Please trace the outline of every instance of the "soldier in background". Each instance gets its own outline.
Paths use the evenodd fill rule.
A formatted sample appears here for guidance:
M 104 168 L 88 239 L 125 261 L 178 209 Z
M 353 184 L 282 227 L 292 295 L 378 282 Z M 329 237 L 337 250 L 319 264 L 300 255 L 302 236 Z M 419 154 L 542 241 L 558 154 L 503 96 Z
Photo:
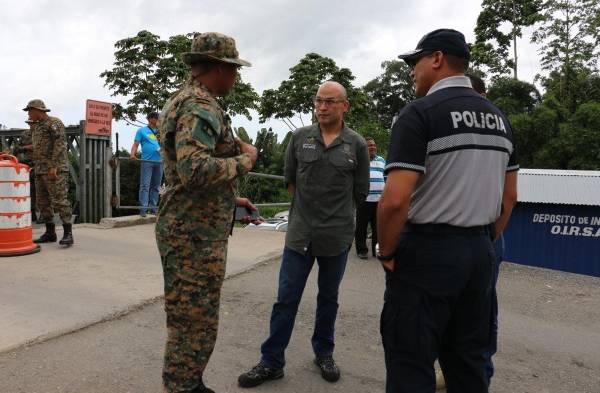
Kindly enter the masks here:
M 67 197 L 69 179 L 67 161 L 67 142 L 65 128 L 61 120 L 55 117 L 47 116 L 49 111 L 42 100 L 35 99 L 30 101 L 23 110 L 28 112 L 30 121 L 36 122 L 35 128 L 32 134 L 32 158 L 34 163 L 35 179 L 37 190 L 37 205 L 46 227 L 45 233 L 33 242 L 38 243 L 56 242 L 57 238 L 55 231 L 54 216 L 55 210 L 59 215 L 63 224 L 64 233 L 59 245 L 73 245 L 72 227 L 71 220 L 72 216 L 71 207 Z
M 183 61 L 191 67 L 191 78 L 165 105 L 159 119 L 159 132 L 164 168 L 166 190 L 160 201 L 156 227 L 156 237 L 164 272 L 165 306 L 167 317 L 167 337 L 163 373 L 164 388 L 166 392 L 214 392 L 203 384 L 203 373 L 215 345 L 218 327 L 220 292 L 225 272 L 227 241 L 232 230 L 234 206 L 244 206 L 251 210 L 257 210 L 246 198 L 235 198 L 233 182 L 251 170 L 257 159 L 257 148 L 234 138 L 229 118 L 219 105 L 215 97 L 227 95 L 233 89 L 239 66 L 250 66 L 249 62 L 239 59 L 233 38 L 217 33 L 206 33 L 195 35 L 190 52 L 184 53 Z
M 35 175 L 33 157 L 32 134 L 34 130 L 36 122 L 27 119 L 26 123 L 30 126 L 22 134 L 19 144 L 16 145 L 14 149 L 14 153 L 19 155 L 18 157 L 20 162 L 29 166 L 30 168 L 30 190 L 31 212 L 32 222 L 37 221 L 36 208 L 35 199 L 36 201 Z

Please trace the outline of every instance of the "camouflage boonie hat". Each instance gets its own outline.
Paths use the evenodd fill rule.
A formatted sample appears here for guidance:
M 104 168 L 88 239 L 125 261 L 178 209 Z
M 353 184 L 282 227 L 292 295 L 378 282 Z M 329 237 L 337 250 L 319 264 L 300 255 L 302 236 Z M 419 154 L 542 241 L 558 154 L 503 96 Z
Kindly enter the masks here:
M 30 101 L 29 101 L 27 105 L 23 110 L 23 111 L 27 111 L 30 109 L 37 109 L 44 112 L 49 112 L 50 110 L 51 109 L 47 109 L 44 103 L 41 99 L 34 99 Z
M 207 33 L 197 34 L 192 41 L 190 52 L 183 53 L 182 58 L 183 62 L 189 65 L 202 61 L 213 60 L 243 66 L 251 66 L 251 63 L 239 58 L 239 54 L 236 47 L 234 38 L 215 32 L 209 32 Z

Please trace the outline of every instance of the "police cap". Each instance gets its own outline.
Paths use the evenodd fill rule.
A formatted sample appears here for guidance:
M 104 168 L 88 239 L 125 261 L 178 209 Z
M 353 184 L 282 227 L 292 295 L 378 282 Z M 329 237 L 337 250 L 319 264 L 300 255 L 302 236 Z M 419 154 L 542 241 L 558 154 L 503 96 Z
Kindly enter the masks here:
M 453 29 L 437 29 L 425 35 L 418 43 L 415 50 L 399 55 L 398 58 L 405 60 L 408 64 L 413 63 L 420 58 L 436 51 L 440 51 L 445 54 L 450 54 L 465 59 L 469 60 L 470 56 L 470 50 L 463 34 Z

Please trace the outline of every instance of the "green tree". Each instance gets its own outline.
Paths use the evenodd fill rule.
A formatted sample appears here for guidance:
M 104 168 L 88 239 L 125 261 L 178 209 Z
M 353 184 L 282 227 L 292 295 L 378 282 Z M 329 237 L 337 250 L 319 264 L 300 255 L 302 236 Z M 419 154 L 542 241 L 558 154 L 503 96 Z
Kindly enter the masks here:
M 545 85 L 553 85 L 556 89 L 555 94 L 566 103 L 567 108 L 574 114 L 578 106 L 577 93 L 577 79 L 583 74 L 596 70 L 600 35 L 600 3 L 596 0 L 544 0 L 542 8 L 542 25 L 532 34 L 532 41 L 541 44 L 540 51 L 542 68 L 550 73 L 549 77 L 539 77 Z
M 518 75 L 518 63 L 517 38 L 521 37 L 523 28 L 534 24 L 541 19 L 540 12 L 542 0 L 483 0 L 475 29 L 476 41 L 472 48 L 472 60 L 475 67 L 487 66 L 489 73 L 495 76 L 507 75 L 512 68 L 514 80 Z M 508 54 L 512 43 L 513 52 L 512 58 Z M 506 33 L 503 28 L 507 23 L 510 27 Z
M 559 71 L 552 71 L 547 76 L 542 79 L 542 85 L 546 91 L 546 94 L 550 94 L 561 99 L 567 104 L 570 111 L 572 112 L 581 105 L 589 101 L 600 101 L 600 75 L 585 68 L 580 68 L 577 70 L 571 70 L 568 72 L 569 76 Z M 568 82 L 569 86 L 566 85 Z
M 415 99 L 414 91 L 410 74 L 410 68 L 404 61 L 394 60 L 385 61 L 380 65 L 383 70 L 382 74 L 367 83 L 363 88 L 366 93 L 375 105 L 376 116 L 382 127 L 387 129 L 391 128 L 393 117 L 407 104 Z
M 554 140 L 561 143 L 555 143 L 555 148 L 558 156 L 562 158 L 565 169 L 588 170 L 600 170 L 600 102 L 587 102 L 578 107 L 569 122 L 562 124 L 558 137 Z
M 531 113 L 535 107 L 541 100 L 540 94 L 536 87 L 532 84 L 507 77 L 502 77 L 495 80 L 488 89 L 488 98 L 506 114 L 509 115 L 524 113 Z
M 140 32 L 135 36 L 122 39 L 115 43 L 116 52 L 113 68 L 104 71 L 100 75 L 113 96 L 126 98 L 126 104 L 114 103 L 113 115 L 116 120 L 123 120 L 134 123 L 138 122 L 138 116 L 162 109 L 166 100 L 183 84 L 188 77 L 188 67 L 181 61 L 181 53 L 189 51 L 194 33 L 173 36 L 166 40 L 161 40 L 159 36 L 145 30 Z M 222 106 L 231 115 L 241 114 L 251 119 L 249 109 L 257 109 L 259 97 L 250 84 L 244 83 L 238 75 L 238 82 L 229 96 L 221 100 Z
M 268 174 L 283 175 L 285 151 L 291 136 L 291 131 L 287 134 L 284 143 L 279 144 L 277 134 L 271 129 L 262 128 L 257 134 L 255 143 L 258 153 L 258 158 L 252 172 Z M 274 179 L 268 179 L 260 177 L 248 176 L 244 176 L 238 183 L 237 191 L 239 195 L 246 196 L 256 203 L 279 202 L 288 202 L 290 198 L 285 189 L 283 181 Z
M 244 127 L 239 127 L 234 129 L 235 134 L 244 142 L 252 144 L 252 140 L 249 136 Z
M 353 113 L 364 109 L 366 103 L 359 90 L 352 86 L 352 82 L 355 78 L 349 68 L 339 68 L 333 59 L 314 53 L 308 53 L 294 67 L 290 68 L 290 75 L 288 79 L 283 81 L 277 89 L 268 89 L 263 91 L 259 113 L 261 123 L 270 118 L 281 119 L 290 130 L 312 123 L 313 111 L 313 99 L 320 84 L 328 80 L 334 80 L 346 87 L 351 105 L 349 116 Z

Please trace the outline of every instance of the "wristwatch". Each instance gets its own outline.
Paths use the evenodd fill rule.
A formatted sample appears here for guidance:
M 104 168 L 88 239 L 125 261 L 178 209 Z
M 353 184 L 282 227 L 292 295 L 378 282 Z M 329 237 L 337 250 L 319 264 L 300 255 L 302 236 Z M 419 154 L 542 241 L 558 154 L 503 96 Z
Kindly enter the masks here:
M 376 247 L 376 258 L 380 261 L 388 261 L 394 259 L 395 255 L 395 253 L 393 253 L 389 255 L 381 255 L 379 251 L 379 245 L 377 242 Z

